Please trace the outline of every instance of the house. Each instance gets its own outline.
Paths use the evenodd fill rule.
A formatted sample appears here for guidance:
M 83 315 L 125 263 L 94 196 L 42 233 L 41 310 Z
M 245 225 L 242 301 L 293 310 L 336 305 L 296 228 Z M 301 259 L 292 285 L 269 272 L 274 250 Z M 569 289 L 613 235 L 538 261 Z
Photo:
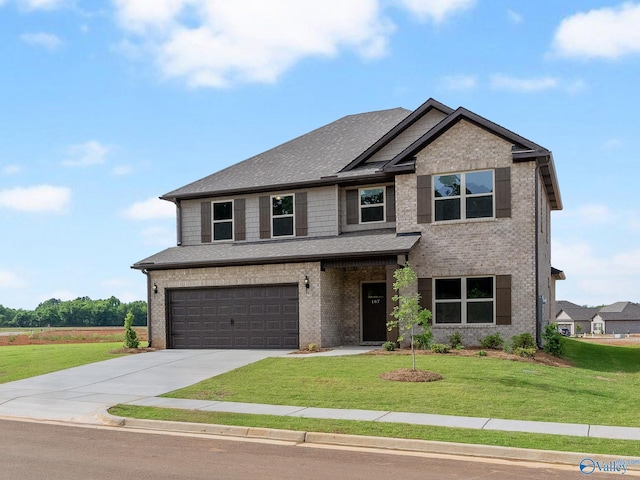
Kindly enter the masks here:
M 455 110 L 431 98 L 413 112 L 400 108 L 350 115 L 162 196 L 177 206 L 177 245 L 132 265 L 147 274 L 150 340 L 155 348 L 303 348 L 312 343 L 324 347 L 343 345 L 375 345 L 398 337 L 385 327 L 393 307 L 393 272 L 408 261 L 419 276 L 418 288 L 424 306 L 433 312 L 432 331 L 437 342 L 459 331 L 466 345 L 477 344 L 480 338 L 497 332 L 505 339 L 525 331 L 539 338 L 541 330 L 556 311 L 553 307 L 555 279 L 550 266 L 550 213 L 563 207 L 551 151 L 462 107 Z
M 617 334 L 640 333 L 640 304 L 626 301 L 624 302 L 618 302 L 600 308 L 592 318 L 591 323 L 591 333 Z
M 573 335 L 580 333 L 588 333 L 592 332 L 592 323 L 593 317 L 597 314 L 599 309 L 596 307 L 584 307 L 568 301 L 561 300 L 557 302 L 556 322 L 560 330 L 566 330 L 568 334 Z

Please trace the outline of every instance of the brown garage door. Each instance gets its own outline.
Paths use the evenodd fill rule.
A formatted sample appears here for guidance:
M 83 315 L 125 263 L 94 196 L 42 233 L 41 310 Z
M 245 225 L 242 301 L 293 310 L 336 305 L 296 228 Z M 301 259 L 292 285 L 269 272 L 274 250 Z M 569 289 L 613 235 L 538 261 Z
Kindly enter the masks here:
M 258 349 L 298 348 L 298 285 L 271 285 L 269 286 L 242 286 L 218 288 L 173 290 L 169 292 L 169 347 L 179 349 L 215 348 Z

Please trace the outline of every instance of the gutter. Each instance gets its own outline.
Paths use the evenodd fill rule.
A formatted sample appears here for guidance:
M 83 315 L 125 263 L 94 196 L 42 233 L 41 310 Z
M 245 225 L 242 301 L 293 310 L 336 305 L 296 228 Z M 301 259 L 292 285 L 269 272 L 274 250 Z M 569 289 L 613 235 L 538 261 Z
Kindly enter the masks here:
M 539 228 L 540 218 L 539 220 L 540 210 L 539 206 L 540 196 L 539 192 L 541 169 L 543 167 L 548 167 L 551 161 L 550 155 L 539 157 L 536 158 L 535 179 L 535 233 L 534 237 L 535 245 L 535 278 L 536 282 L 535 286 L 536 300 L 536 342 L 539 348 L 542 348 L 542 326 L 544 306 L 547 302 L 540 294 L 540 277 L 539 254 L 539 243 L 540 239 Z

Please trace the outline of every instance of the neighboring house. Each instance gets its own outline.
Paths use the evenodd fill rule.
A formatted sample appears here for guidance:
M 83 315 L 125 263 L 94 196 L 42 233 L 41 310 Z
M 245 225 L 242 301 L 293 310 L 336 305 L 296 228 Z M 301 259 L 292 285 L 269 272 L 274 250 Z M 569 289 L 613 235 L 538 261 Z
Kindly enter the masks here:
M 526 331 L 539 338 L 541 328 L 552 318 L 555 280 L 550 263 L 550 213 L 563 208 L 551 151 L 461 107 L 454 110 L 432 99 L 413 111 L 398 108 L 348 116 L 162 196 L 177 206 L 177 245 L 133 265 L 147 274 L 150 340 L 156 348 L 295 348 L 308 346 L 373 345 L 398 338 L 385 327 L 393 307 L 393 272 L 408 261 L 418 274 L 423 305 L 433 311 L 434 340 L 441 341 L 459 331 L 466 345 L 478 344 L 478 339 L 496 332 L 506 339 Z
M 602 307 L 598 311 L 593 317 L 591 323 L 591 332 L 595 333 L 616 334 L 640 333 L 640 305 L 632 302 L 616 302 L 616 303 Z
M 596 307 L 586 307 L 578 305 L 568 301 L 557 301 L 556 306 L 556 322 L 560 330 L 567 329 L 570 335 L 574 335 L 580 333 L 592 333 L 592 319 L 597 314 L 599 309 Z

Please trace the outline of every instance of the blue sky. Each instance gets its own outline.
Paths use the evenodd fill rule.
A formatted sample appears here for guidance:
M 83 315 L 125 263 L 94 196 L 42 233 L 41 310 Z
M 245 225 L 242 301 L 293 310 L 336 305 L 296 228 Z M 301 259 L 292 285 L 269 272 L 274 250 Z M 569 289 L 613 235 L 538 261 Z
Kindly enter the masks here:
M 431 96 L 453 108 L 463 106 L 553 151 L 565 210 L 552 213 L 553 265 L 565 271 L 568 279 L 558 284 L 558 298 L 593 305 L 623 300 L 640 301 L 640 212 L 638 124 L 635 114 L 640 108 L 640 2 L 593 0 L 570 1 L 480 0 L 227 0 L 0 0 L 0 305 L 32 309 L 47 298 L 106 297 L 114 295 L 126 302 L 145 298 L 145 277 L 129 265 L 175 243 L 174 206 L 156 197 L 348 114 L 398 107 L 414 109 Z

